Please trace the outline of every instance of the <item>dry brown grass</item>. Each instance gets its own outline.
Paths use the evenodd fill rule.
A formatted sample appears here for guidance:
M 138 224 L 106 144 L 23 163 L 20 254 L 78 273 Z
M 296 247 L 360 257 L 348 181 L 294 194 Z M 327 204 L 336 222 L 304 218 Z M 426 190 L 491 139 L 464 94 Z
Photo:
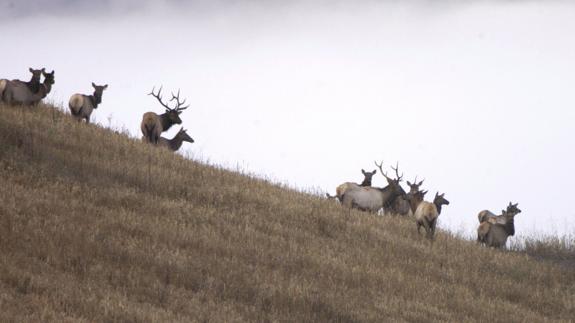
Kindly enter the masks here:
M 539 261 L 524 253 L 490 250 L 440 231 L 434 244 L 417 236 L 413 220 L 394 217 L 381 217 L 343 210 L 337 203 L 272 184 L 266 181 L 193 161 L 144 144 L 125 135 L 92 125 L 79 124 L 51 106 L 39 106 L 35 110 L 0 106 L 0 321 L 88 321 L 147 322 L 170 321 L 226 322 L 265 321 L 308 322 L 455 321 L 525 322 L 568 321 L 575 317 L 575 269 L 551 262 Z

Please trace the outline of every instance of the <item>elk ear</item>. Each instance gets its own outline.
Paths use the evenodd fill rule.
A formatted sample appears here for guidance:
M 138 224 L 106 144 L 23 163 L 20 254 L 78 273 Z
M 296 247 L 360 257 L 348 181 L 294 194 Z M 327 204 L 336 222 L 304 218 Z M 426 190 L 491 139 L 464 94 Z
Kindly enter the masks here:
M 424 180 L 421 181 L 416 185 L 421 186 Z
M 409 182 L 411 181 L 407 181 L 408 186 L 414 186 Z
M 93 83 L 91 83 L 94 88 L 96 88 L 96 84 L 92 82 Z
M 362 174 L 365 175 L 366 175 L 366 171 L 365 173 L 364 169 L 361 169 Z
M 41 71 L 43 73 L 45 73 L 45 68 L 42 68 Z
M 422 196 L 426 196 L 424 195 L 428 193 L 427 189 L 426 191 L 422 191 L 421 194 Z
M 33 69 L 31 68 L 29 68 L 29 70 L 32 74 L 33 73 Z
M 108 88 L 108 84 L 107 84 L 103 86 L 103 88 L 104 90 Z
M 373 170 L 375 171 L 372 171 L 372 175 L 375 175 L 377 172 L 377 170 Z

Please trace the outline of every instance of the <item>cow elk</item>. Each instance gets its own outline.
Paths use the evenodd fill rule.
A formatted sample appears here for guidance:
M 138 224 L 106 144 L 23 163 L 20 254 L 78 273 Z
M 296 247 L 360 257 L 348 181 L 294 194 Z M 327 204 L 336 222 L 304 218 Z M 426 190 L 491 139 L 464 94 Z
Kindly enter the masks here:
M 486 245 L 490 247 L 499 248 L 504 247 L 509 236 L 513 236 L 515 234 L 514 221 L 514 216 L 520 213 L 522 211 L 517 207 L 519 203 L 513 204 L 510 202 L 506 210 L 502 210 L 502 214 L 498 216 L 489 216 L 484 217 L 484 221 L 481 222 L 478 228 L 478 237 L 477 239 L 479 243 Z
M 422 201 L 417 208 L 415 212 L 415 219 L 417 227 L 418 235 L 420 232 L 420 228 L 423 227 L 426 231 L 428 239 L 433 239 L 435 232 L 438 217 L 440 214 L 442 209 L 442 205 L 449 205 L 449 201 L 444 198 L 444 193 L 440 194 L 436 193 L 433 203 Z
M 13 105 L 35 105 L 49 94 L 51 91 L 52 86 L 55 82 L 55 72 L 53 71 L 49 73 L 45 72 L 45 68 L 40 70 L 33 70 L 33 80 L 38 79 L 37 72 L 45 77 L 43 83 L 39 84 L 38 89 L 34 92 L 33 90 L 35 86 L 32 81 L 28 82 L 24 82 L 16 80 L 14 81 L 9 81 L 5 83 L 5 87 L 2 94 L 2 98 L 3 102 Z
M 2 101 L 4 91 L 7 85 L 12 82 L 14 83 L 18 83 L 26 85 L 32 93 L 37 93 L 40 88 L 40 80 L 42 73 L 45 72 L 45 68 L 39 69 L 35 69 L 29 68 L 29 70 L 32 74 L 32 78 L 27 82 L 22 81 L 15 79 L 11 81 L 6 79 L 0 79 L 0 101 Z
M 143 119 L 141 123 L 141 131 L 147 141 L 151 143 L 157 144 L 160 138 L 161 133 L 168 130 L 175 124 L 181 124 L 182 122 L 179 115 L 181 114 L 183 110 L 187 109 L 189 106 L 183 106 L 186 100 L 180 102 L 180 94 L 179 89 L 177 96 L 172 93 L 172 97 L 169 102 L 175 101 L 175 108 L 170 108 L 168 104 L 163 102 L 161 96 L 162 86 L 157 93 L 154 93 L 155 88 L 148 94 L 156 98 L 161 105 L 165 108 L 165 113 L 159 115 L 153 112 L 147 112 L 143 115 Z
M 169 139 L 162 137 L 159 138 L 157 145 L 163 147 L 167 148 L 172 151 L 177 151 L 182 146 L 183 142 L 195 143 L 194 142 L 194 140 L 185 132 L 188 131 L 182 128 L 172 139 Z
M 90 118 L 93 110 L 98 108 L 98 106 L 102 101 L 102 97 L 103 91 L 107 89 L 108 85 L 107 84 L 102 86 L 97 85 L 92 82 L 92 86 L 94 89 L 94 93 L 90 95 L 79 94 L 77 93 L 71 96 L 69 100 L 69 108 L 73 117 L 79 121 L 83 119 L 88 123 L 90 123 Z
M 361 169 L 363 176 L 364 174 L 364 179 L 361 184 L 351 183 L 353 182 L 346 182 L 340 185 L 336 188 L 336 194 L 337 195 L 333 196 L 328 193 L 326 193 L 327 198 L 329 199 L 333 199 L 337 198 L 340 202 L 343 200 L 343 196 L 348 189 L 357 188 L 355 187 L 361 186 L 365 187 L 367 186 L 371 186 L 372 182 L 372 178 L 376 173 L 377 171 L 375 170 L 371 172 L 366 172 L 363 168 L 362 171 Z

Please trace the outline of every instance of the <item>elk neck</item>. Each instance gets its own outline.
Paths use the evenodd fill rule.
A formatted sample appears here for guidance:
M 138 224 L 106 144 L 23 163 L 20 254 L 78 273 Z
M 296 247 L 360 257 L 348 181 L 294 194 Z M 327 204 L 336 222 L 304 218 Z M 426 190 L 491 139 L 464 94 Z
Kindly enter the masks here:
M 362 183 L 361 182 L 360 186 L 368 187 L 366 186 L 371 186 L 372 182 L 370 181 L 372 180 L 364 179 Z
M 177 151 L 182 146 L 183 142 L 183 139 L 178 133 L 175 137 L 169 140 L 170 149 L 174 151 Z
M 28 86 L 27 87 L 31 90 L 31 92 L 35 94 L 39 92 L 41 83 L 40 82 L 40 77 L 36 77 L 33 75 L 29 82 L 24 83 Z
M 434 200 L 433 204 L 435 205 L 437 210 L 438 214 L 441 214 L 442 206 L 443 205 L 438 202 L 440 201 Z
M 166 112 L 164 113 L 159 115 L 161 122 L 163 131 L 165 131 L 169 129 L 173 124 L 170 120 L 168 114 L 170 112 Z
M 514 224 L 514 220 L 515 219 L 511 218 L 507 220 L 505 225 L 504 226 L 505 231 L 511 236 L 514 236 L 515 231 Z

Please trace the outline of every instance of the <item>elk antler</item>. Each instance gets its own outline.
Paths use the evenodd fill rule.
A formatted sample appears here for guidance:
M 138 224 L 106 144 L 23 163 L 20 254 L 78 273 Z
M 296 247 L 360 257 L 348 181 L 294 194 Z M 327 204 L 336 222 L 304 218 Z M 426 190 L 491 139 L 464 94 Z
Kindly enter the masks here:
M 159 90 L 157 94 L 154 93 L 155 87 L 155 85 L 152 90 L 148 95 L 151 95 L 157 99 L 162 106 L 166 108 L 168 111 L 172 110 L 167 104 L 162 101 L 161 93 L 162 89 L 162 85 Z
M 174 100 L 176 100 L 176 107 L 172 110 L 179 111 L 177 112 L 182 111 L 188 108 L 190 106 L 188 105 L 182 108 L 182 105 L 184 105 L 186 101 L 186 99 L 184 99 L 181 103 L 180 100 L 180 89 L 178 89 L 178 91 L 177 96 L 172 93 L 172 97 L 170 100 L 170 102 Z
M 383 164 L 383 160 L 379 165 L 375 160 L 374 162 L 375 164 L 379 169 L 381 173 L 386 179 L 390 180 L 386 173 L 387 172 L 384 172 L 382 168 Z
M 395 169 L 394 167 L 393 169 L 393 166 L 389 166 L 395 171 L 397 177 L 396 179 L 399 183 L 402 180 L 403 174 L 400 176 L 398 172 L 398 163 L 397 161 Z

